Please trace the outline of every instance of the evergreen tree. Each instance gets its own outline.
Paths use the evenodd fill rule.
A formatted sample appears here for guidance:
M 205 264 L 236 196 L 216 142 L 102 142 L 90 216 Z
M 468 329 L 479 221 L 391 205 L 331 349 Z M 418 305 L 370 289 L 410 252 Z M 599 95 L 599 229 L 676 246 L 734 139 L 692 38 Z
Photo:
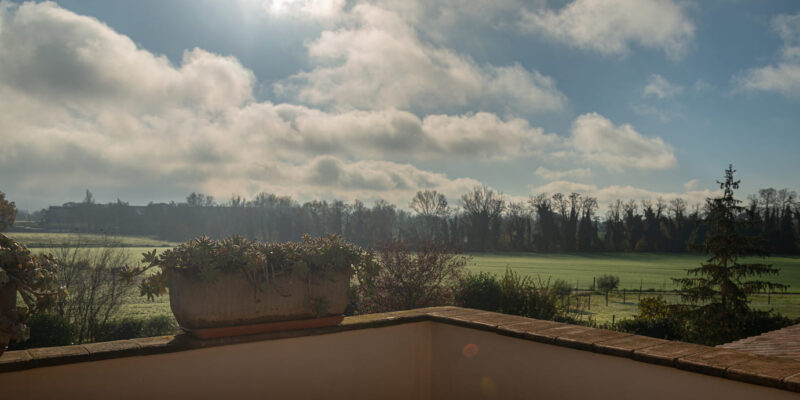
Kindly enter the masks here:
M 769 264 L 759 263 L 741 263 L 742 259 L 749 256 L 768 257 L 761 238 L 745 236 L 743 222 L 737 218 L 745 211 L 740 201 L 734 198 L 734 190 L 738 189 L 740 181 L 734 179 L 734 171 L 730 165 L 726 172 L 724 181 L 718 182 L 723 192 L 721 197 L 707 199 L 708 214 L 707 219 L 708 233 L 699 250 L 711 256 L 701 267 L 688 270 L 689 277 L 673 280 L 682 287 L 681 298 L 691 304 L 687 316 L 697 336 L 694 340 L 709 343 L 722 343 L 741 337 L 746 329 L 746 322 L 750 314 L 748 295 L 765 290 L 784 289 L 788 286 L 759 279 L 761 275 L 776 275 L 780 271 Z
M 13 226 L 17 213 L 16 207 L 14 202 L 7 201 L 3 192 L 0 192 L 0 233 L 9 227 Z

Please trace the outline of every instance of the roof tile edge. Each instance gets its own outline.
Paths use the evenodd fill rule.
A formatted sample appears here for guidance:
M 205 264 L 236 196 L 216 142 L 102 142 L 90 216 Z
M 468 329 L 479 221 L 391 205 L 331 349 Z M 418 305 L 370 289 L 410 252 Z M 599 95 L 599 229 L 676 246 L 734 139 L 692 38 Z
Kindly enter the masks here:
M 449 306 L 443 306 L 346 317 L 340 325 L 331 327 L 204 340 L 194 339 L 185 334 L 96 343 L 83 345 L 8 351 L 0 357 L 0 372 L 17 371 L 47 365 L 55 365 L 141 355 L 164 353 L 239 343 L 316 335 L 426 321 L 445 323 L 493 332 L 501 335 L 626 358 L 642 362 L 669 366 L 744 382 L 800 392 L 800 363 L 779 357 L 759 356 L 735 350 L 725 350 L 725 354 L 714 352 L 715 348 L 600 329 L 539 320 L 493 312 Z

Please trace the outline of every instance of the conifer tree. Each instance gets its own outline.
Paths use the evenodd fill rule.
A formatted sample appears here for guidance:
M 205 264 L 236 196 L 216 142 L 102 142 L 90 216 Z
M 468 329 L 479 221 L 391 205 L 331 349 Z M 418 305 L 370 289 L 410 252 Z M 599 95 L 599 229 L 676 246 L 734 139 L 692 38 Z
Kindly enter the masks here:
M 718 182 L 723 192 L 720 197 L 707 199 L 708 214 L 707 218 L 708 234 L 699 249 L 702 253 L 709 254 L 710 258 L 698 268 L 687 270 L 689 277 L 673 280 L 683 288 L 681 297 L 692 305 L 689 309 L 688 316 L 703 341 L 710 343 L 719 343 L 735 339 L 741 336 L 745 329 L 746 320 L 750 316 L 749 295 L 766 290 L 785 290 L 788 286 L 760 279 L 765 275 L 776 275 L 780 272 L 770 264 L 760 263 L 743 263 L 743 258 L 752 256 L 763 257 L 768 256 L 761 238 L 744 235 L 744 221 L 738 218 L 744 211 L 740 201 L 734 198 L 734 190 L 738 189 L 740 181 L 734 179 L 735 170 L 730 166 L 725 172 L 725 181 Z

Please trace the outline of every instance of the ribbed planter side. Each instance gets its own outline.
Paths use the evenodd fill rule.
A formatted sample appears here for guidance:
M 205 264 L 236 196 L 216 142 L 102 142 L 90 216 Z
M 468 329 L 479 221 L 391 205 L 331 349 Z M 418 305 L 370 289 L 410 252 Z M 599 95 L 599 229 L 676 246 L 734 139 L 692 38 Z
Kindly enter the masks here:
M 15 321 L 17 316 L 16 311 L 16 294 L 17 296 L 16 284 L 8 283 L 0 287 L 0 316 L 5 317 L 0 319 Z M 5 332 L 0 329 L 0 356 L 5 351 L 10 341 L 11 336 L 10 332 Z
M 191 273 L 168 270 L 170 305 L 177 321 L 181 327 L 189 330 L 316 318 L 312 310 L 311 298 L 323 298 L 328 302 L 327 315 L 341 315 L 347 306 L 350 275 L 350 271 L 346 270 L 340 273 L 331 281 L 320 277 L 312 277 L 310 282 L 294 275 L 276 278 L 274 284 L 264 290 L 254 290 L 253 286 L 245 277 L 243 273 L 222 273 L 215 282 L 203 282 Z

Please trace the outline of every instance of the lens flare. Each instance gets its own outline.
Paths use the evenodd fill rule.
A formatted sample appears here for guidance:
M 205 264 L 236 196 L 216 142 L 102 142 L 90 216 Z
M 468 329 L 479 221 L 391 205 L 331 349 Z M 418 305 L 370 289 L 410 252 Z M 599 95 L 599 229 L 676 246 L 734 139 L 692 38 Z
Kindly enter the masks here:
M 474 344 L 475 343 L 471 343 L 466 345 L 462 348 L 462 354 L 464 357 L 471 358 L 475 357 L 478 353 L 479 349 L 478 345 Z

